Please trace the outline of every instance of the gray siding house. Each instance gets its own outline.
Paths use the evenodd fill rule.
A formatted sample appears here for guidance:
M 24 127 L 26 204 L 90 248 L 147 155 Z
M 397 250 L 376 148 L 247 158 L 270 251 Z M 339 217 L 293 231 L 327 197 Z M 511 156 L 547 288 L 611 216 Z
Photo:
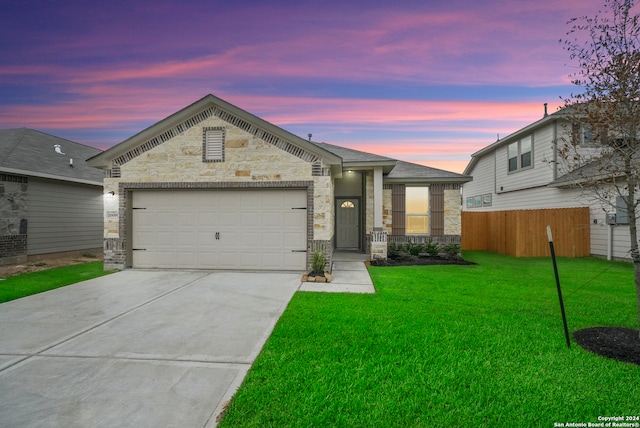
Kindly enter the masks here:
M 0 130 L 0 264 L 22 263 L 31 258 L 67 254 L 71 252 L 102 252 L 103 201 L 102 171 L 87 166 L 86 159 L 99 154 L 100 150 L 27 128 Z

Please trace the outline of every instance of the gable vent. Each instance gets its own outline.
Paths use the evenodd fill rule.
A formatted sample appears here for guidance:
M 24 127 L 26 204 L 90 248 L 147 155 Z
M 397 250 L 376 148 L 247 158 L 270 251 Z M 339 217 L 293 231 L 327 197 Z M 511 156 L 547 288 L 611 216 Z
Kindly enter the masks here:
M 189 118 L 151 139 L 150 139 L 113 160 L 114 165 L 121 165 L 126 163 L 140 155 L 183 133 L 192 127 L 211 117 L 215 116 L 234 126 L 307 162 L 313 163 L 319 160 L 318 156 L 296 146 L 273 134 L 264 129 L 258 127 L 235 115 L 218 107 L 212 106 Z

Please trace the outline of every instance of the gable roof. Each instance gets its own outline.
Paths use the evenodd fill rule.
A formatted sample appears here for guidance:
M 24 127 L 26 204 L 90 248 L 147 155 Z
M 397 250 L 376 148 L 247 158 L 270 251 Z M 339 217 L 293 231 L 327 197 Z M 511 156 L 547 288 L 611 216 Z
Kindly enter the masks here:
M 382 166 L 385 173 L 390 172 L 395 166 L 397 161 L 394 159 L 382 156 L 325 143 L 313 142 L 313 144 L 338 156 L 342 159 L 343 167 L 348 169 L 369 168 L 376 166 Z
M 141 154 L 155 147 L 209 117 L 216 116 L 286 151 L 309 161 L 323 160 L 324 165 L 341 167 L 341 158 L 307 141 L 219 98 L 210 94 L 142 131 L 126 140 L 88 160 L 89 165 L 101 168 L 109 168 L 114 165 L 121 165 Z
M 15 174 L 68 181 L 102 186 L 103 172 L 91 167 L 86 163 L 87 159 L 101 152 L 100 150 L 58 137 L 27 128 L 0 130 L 0 171 L 11 174 Z M 59 146 L 58 152 L 55 147 Z
M 535 122 L 522 128 L 519 130 L 485 147 L 471 155 L 471 159 L 464 171 L 463 174 L 470 174 L 474 167 L 481 157 L 496 150 L 501 147 L 509 144 L 532 132 L 541 127 L 558 120 L 566 119 L 568 113 L 564 110 L 561 110 L 547 115 Z
M 398 182 L 463 182 L 470 181 L 472 177 L 419 165 L 400 161 L 391 158 L 329 144 L 309 141 L 295 135 L 231 104 L 210 94 L 109 149 L 88 160 L 89 165 L 99 168 L 111 168 L 122 164 L 170 139 L 209 117 L 216 116 L 276 146 L 308 161 L 322 160 L 323 164 L 332 168 L 336 177 L 340 177 L 343 169 L 367 169 L 377 166 L 382 167 L 387 179 Z
M 351 168 L 356 169 L 369 169 L 375 166 L 383 166 L 383 171 L 386 175 L 384 181 L 388 183 L 406 183 L 445 182 L 467 182 L 472 180 L 471 176 L 464 175 L 413 163 L 406 162 L 378 155 L 346 148 L 325 143 L 313 143 L 339 156 L 343 159 L 343 167 L 347 169 Z
M 397 161 L 395 168 L 385 177 L 385 182 L 389 183 L 398 182 L 396 183 L 429 182 L 453 182 L 460 183 L 472 181 L 472 177 L 468 175 L 460 174 L 448 171 L 430 167 L 418 164 L 401 161 Z

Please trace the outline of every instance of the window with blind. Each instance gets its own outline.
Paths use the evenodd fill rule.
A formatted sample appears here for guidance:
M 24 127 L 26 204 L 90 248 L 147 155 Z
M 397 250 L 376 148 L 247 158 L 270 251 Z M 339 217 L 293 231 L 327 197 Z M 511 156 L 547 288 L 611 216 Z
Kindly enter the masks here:
M 406 199 L 405 213 L 406 219 L 406 234 L 429 234 L 429 220 L 428 197 L 429 187 L 406 187 L 405 195 Z
M 532 167 L 532 136 L 530 135 L 516 142 L 509 144 L 507 148 L 508 156 L 508 172 L 515 172 L 524 169 L 528 169 Z
M 224 162 L 224 150 L 225 132 L 224 128 L 205 128 L 203 131 L 203 162 Z

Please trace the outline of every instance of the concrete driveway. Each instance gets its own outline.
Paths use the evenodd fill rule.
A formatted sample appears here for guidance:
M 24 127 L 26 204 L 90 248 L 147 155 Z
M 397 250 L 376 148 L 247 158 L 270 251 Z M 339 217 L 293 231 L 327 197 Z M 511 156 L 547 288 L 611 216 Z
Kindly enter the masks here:
M 128 270 L 0 305 L 0 426 L 17 427 L 212 427 L 223 403 L 231 397 L 243 379 L 300 283 L 300 274 Z

